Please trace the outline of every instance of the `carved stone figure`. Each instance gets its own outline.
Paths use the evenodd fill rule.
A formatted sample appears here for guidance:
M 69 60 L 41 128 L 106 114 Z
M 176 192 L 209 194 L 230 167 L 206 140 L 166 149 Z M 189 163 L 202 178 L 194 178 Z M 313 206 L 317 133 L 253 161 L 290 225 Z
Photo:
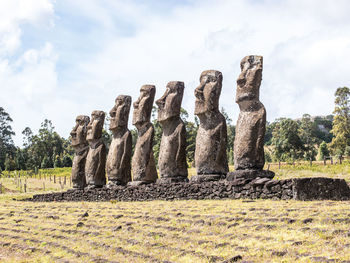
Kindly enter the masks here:
M 180 112 L 184 89 L 184 83 L 179 81 L 173 81 L 168 83 L 164 95 L 156 101 L 158 108 L 158 121 L 162 127 L 163 131 L 161 140 L 159 157 L 158 161 L 158 165 L 160 177 L 157 181 L 157 183 L 167 183 L 184 181 L 188 181 L 187 177 L 188 175 L 186 157 L 186 131 L 184 123 L 180 117 Z
M 228 165 L 226 152 L 227 138 L 227 131 L 225 118 L 219 111 L 219 101 L 222 85 L 222 73 L 215 70 L 208 70 L 203 72 L 200 77 L 200 85 L 195 90 L 195 95 L 196 99 L 195 104 L 195 114 L 199 117 L 200 123 L 196 138 L 195 163 L 197 175 L 191 178 L 191 181 L 203 181 L 218 180 L 225 177 L 228 170 Z
M 132 164 L 133 182 L 128 183 L 131 185 L 136 185 L 156 182 L 157 178 L 157 172 L 154 159 L 153 150 L 154 128 L 150 120 L 155 94 L 155 86 L 151 85 L 143 85 L 140 90 L 140 95 L 137 101 L 133 103 L 134 108 L 133 115 L 133 125 L 135 125 L 138 131 L 138 136 L 137 141 L 135 147 L 134 154 L 132 158 Z
M 85 167 L 86 159 L 88 152 L 89 148 L 88 143 L 86 140 L 87 130 L 87 126 L 90 120 L 89 116 L 80 115 L 76 117 L 76 125 L 72 130 L 70 134 L 71 135 L 72 147 L 74 148 L 75 152 L 73 160 L 72 171 L 72 178 L 73 188 L 78 189 L 82 189 L 86 186 L 85 171 Z
M 87 127 L 87 140 L 89 144 L 89 151 L 87 157 L 85 169 L 86 179 L 88 189 L 89 188 L 99 188 L 106 184 L 105 168 L 106 158 L 106 148 L 102 140 L 102 130 L 104 122 L 105 116 L 105 112 L 96 110 L 91 113 L 91 119 Z
M 131 166 L 132 144 L 132 138 L 131 133 L 128 129 L 128 121 L 131 103 L 131 97 L 124 95 L 120 95 L 116 98 L 114 107 L 110 110 L 110 125 L 109 129 L 112 131 L 113 135 L 112 141 L 109 150 L 107 158 L 106 166 L 106 170 L 108 179 L 108 187 L 116 185 L 124 185 L 131 181 Z
M 231 173 L 228 177 L 243 177 L 247 178 L 262 177 L 273 177 L 273 172 L 267 171 L 262 171 L 265 162 L 264 155 L 264 141 L 266 121 L 266 111 L 264 106 L 259 100 L 259 91 L 262 78 L 263 60 L 263 56 L 247 56 L 242 59 L 240 66 L 241 68 L 241 72 L 237 80 L 236 104 L 238 103 L 240 110 L 239 116 L 236 127 L 236 131 L 234 145 L 234 158 L 235 172 Z

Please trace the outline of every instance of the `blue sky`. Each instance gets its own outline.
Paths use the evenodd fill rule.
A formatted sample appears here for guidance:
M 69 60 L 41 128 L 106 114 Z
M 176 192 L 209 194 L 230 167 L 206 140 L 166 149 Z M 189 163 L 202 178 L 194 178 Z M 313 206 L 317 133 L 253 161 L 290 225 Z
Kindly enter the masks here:
M 13 118 L 13 127 L 17 135 L 15 139 L 16 144 L 21 145 L 23 128 L 29 126 L 35 133 L 45 118 L 50 119 L 61 136 L 68 137 L 76 116 L 82 114 L 90 115 L 94 109 L 109 111 L 119 94 L 129 94 L 135 102 L 142 84 L 154 84 L 157 88 L 156 98 L 161 97 L 168 81 L 180 80 L 185 82 L 185 94 L 182 106 L 193 116 L 194 100 L 193 91 L 199 83 L 199 75 L 204 69 L 216 69 L 223 72 L 224 80 L 220 103 L 236 123 L 239 110 L 234 101 L 240 60 L 247 55 L 255 54 L 264 56 L 263 81 L 261 87 L 261 100 L 265 105 L 269 122 L 279 117 L 299 118 L 304 113 L 315 115 L 326 115 L 332 113 L 334 106 L 334 92 L 338 86 L 350 86 L 350 21 L 348 17 L 350 2 L 345 0 L 286 0 L 276 1 L 212 0 L 166 1 L 77 0 L 73 1 L 59 0 L 1 0 L 0 5 L 0 104 Z

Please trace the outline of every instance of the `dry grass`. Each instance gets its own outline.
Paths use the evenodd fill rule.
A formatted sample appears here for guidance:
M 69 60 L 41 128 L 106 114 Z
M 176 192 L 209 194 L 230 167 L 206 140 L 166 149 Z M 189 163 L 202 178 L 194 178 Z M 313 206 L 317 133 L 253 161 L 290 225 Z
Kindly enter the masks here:
M 45 181 L 45 191 L 60 191 L 61 187 L 57 180 L 55 184 L 47 178 L 27 178 L 28 192 L 23 194 L 15 178 L 0 178 L 7 191 L 0 195 L 0 262 L 165 262 L 221 262 L 239 255 L 246 261 L 259 262 L 350 262 L 350 202 L 317 201 L 311 202 L 258 200 L 254 201 L 236 200 L 177 201 L 169 202 L 163 201 L 141 202 L 107 202 L 93 203 L 81 202 L 59 203 L 36 203 L 15 201 L 11 200 L 30 196 L 35 193 L 43 193 L 42 185 Z M 278 179 L 294 177 L 324 176 L 343 178 L 350 182 L 349 164 L 326 166 L 310 166 L 306 163 L 294 166 L 271 166 Z M 195 173 L 195 169 L 189 169 L 190 176 Z M 65 189 L 70 187 L 67 179 Z M 87 212 L 88 216 L 82 216 Z
M 319 260 L 334 260 L 338 262 L 350 260 L 350 202 L 339 202 L 262 201 L 248 202 L 240 200 L 222 200 L 220 201 L 181 201 L 169 202 L 163 201 L 141 202 L 67 203 L 40 203 L 0 201 L 0 261 L 27 262 L 43 262 L 60 261 L 85 262 L 109 261 L 126 262 L 222 262 L 240 254 L 244 260 L 259 262 L 311 262 Z M 88 216 L 82 216 L 87 212 Z

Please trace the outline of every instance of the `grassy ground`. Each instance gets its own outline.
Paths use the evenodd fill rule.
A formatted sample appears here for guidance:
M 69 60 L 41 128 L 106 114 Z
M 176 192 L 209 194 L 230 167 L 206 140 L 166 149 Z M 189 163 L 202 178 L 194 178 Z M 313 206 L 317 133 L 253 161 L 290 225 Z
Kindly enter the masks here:
M 350 180 L 350 162 L 348 161 L 343 162 L 343 164 L 336 164 L 332 165 L 329 162 L 325 165 L 323 165 L 323 162 L 314 163 L 311 167 L 308 162 L 296 162 L 295 165 L 287 164 L 289 165 L 282 165 L 280 170 L 277 164 L 271 164 L 269 169 L 276 173 L 275 179 L 299 178 L 304 177 L 323 177 L 340 178 L 345 179 L 349 184 Z M 267 169 L 267 163 L 264 168 Z
M 18 178 L 0 178 L 5 191 L 0 196 L 0 262 L 166 262 L 222 262 L 229 259 L 238 259 L 242 257 L 241 261 L 260 262 L 350 262 L 350 202 L 317 201 L 311 202 L 258 200 L 254 201 L 240 200 L 183 201 L 121 202 L 107 202 L 93 203 L 81 202 L 59 203 L 36 203 L 13 201 L 38 193 L 53 191 L 70 188 L 70 180 L 66 179 L 66 185 L 63 185 L 63 179 L 70 171 L 66 169 L 56 174 L 55 169 L 51 170 L 51 181 L 48 173 L 41 172 L 41 177 L 27 178 L 27 192 L 24 193 L 23 185 L 26 179 L 22 176 L 20 188 Z M 324 176 L 349 179 L 350 164 L 324 166 L 304 164 L 284 165 L 279 170 L 277 165 L 270 165 L 270 169 L 275 171 L 278 179 L 297 177 Z M 195 169 L 189 169 L 189 175 L 195 174 Z
M 170 202 L 162 201 L 140 202 L 68 203 L 37 203 L 6 201 L 0 201 L 0 262 L 47 262 L 58 261 L 81 262 L 165 262 L 220 262 L 240 255 L 245 261 L 264 262 L 339 262 L 350 260 L 350 202 L 333 202 L 267 201 L 259 200 L 252 202 L 237 200 L 221 200 L 217 201 L 178 201 Z

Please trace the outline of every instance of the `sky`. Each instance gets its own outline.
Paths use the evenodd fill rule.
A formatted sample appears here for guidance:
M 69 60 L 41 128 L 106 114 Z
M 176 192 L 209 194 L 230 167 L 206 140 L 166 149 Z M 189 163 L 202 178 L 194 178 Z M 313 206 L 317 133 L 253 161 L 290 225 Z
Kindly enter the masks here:
M 185 82 L 185 93 L 182 106 L 188 111 L 192 120 L 194 108 L 194 89 L 198 86 L 200 73 L 211 68 L 223 72 L 223 84 L 220 103 L 234 123 L 238 120 L 239 109 L 235 102 L 236 80 L 240 72 L 240 60 L 247 55 L 262 55 L 264 59 L 263 79 L 260 90 L 260 99 L 266 108 L 268 122 L 280 117 L 299 118 L 305 113 L 312 115 L 330 115 L 334 108 L 334 93 L 338 87 L 350 86 L 350 1 L 344 0 L 111 0 L 0 0 L 0 104 L 13 118 L 12 128 L 16 132 L 15 145 L 22 146 L 22 131 L 28 126 L 36 133 L 44 119 L 51 119 L 56 131 L 67 139 L 78 114 L 90 115 L 93 110 L 102 110 L 108 112 L 113 107 L 115 98 L 121 94 L 131 95 L 134 102 L 138 98 L 140 87 L 144 84 L 156 85 L 156 99 L 163 95 L 167 82 L 177 80 Z M 132 108 L 128 122 L 131 127 Z

